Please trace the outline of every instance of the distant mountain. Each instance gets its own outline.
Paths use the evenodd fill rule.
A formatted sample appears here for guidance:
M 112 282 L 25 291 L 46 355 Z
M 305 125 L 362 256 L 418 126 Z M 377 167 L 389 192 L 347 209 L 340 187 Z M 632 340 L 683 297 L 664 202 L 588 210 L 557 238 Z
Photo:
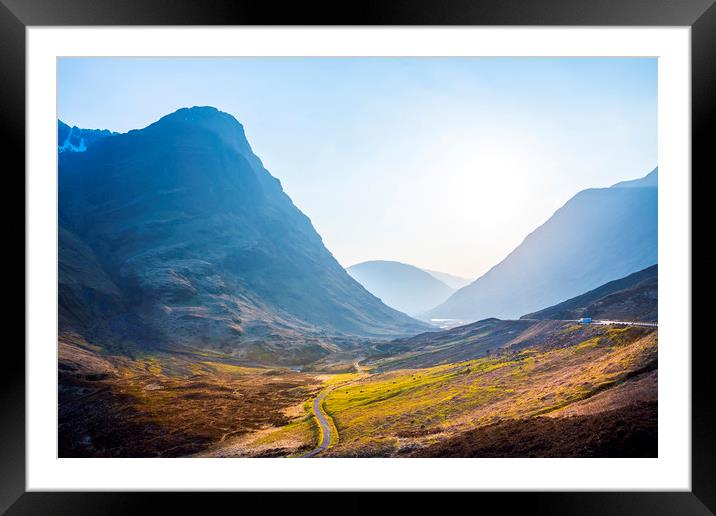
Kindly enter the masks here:
M 97 345 L 132 348 L 149 346 L 217 349 L 253 362 L 296 364 L 310 362 L 341 346 L 346 339 L 408 335 L 428 327 L 385 305 L 350 277 L 328 251 L 307 217 L 298 209 L 252 151 L 241 124 L 232 116 L 209 107 L 182 108 L 145 128 L 95 139 L 83 152 L 63 152 L 59 155 L 60 291 L 60 331 L 79 332 Z
M 115 134 L 109 130 L 89 129 L 82 129 L 75 126 L 71 127 L 61 121 L 58 121 L 58 153 L 69 152 L 82 152 L 86 151 L 88 146 L 101 138 Z
M 584 317 L 590 317 L 594 319 L 643 322 L 658 322 L 658 265 L 653 266 L 620 279 L 608 283 L 591 291 L 548 308 L 529 314 L 524 315 L 521 319 L 576 319 Z
M 555 304 L 657 263 L 657 168 L 641 179 L 619 183 L 609 188 L 590 189 L 579 192 L 530 235 L 503 260 L 476 281 L 454 293 L 446 302 L 421 316 L 426 319 L 443 318 L 478 320 L 490 317 L 509 319 Z
M 364 262 L 351 266 L 346 269 L 351 276 L 368 290 L 388 305 L 407 314 L 414 315 L 419 314 L 445 301 L 454 290 L 431 274 L 414 266 L 394 261 L 385 261 L 377 260 Z
M 454 290 L 457 290 L 465 286 L 474 281 L 474 278 L 472 279 L 462 277 L 442 272 L 435 271 L 427 269 L 421 269 L 430 274 L 439 280 L 447 285 Z

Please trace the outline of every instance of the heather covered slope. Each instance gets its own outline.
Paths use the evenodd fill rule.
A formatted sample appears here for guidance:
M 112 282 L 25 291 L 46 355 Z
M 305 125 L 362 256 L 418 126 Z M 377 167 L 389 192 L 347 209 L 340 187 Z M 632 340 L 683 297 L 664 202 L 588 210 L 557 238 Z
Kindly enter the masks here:
M 524 315 L 521 319 L 577 319 L 583 317 L 590 317 L 594 319 L 640 322 L 658 322 L 658 265 L 652 266 L 623 278 L 608 283 L 591 291 L 548 308 L 529 314 Z
M 447 318 L 467 320 L 480 320 L 488 317 L 513 318 L 550 306 L 657 263 L 657 168 L 642 179 L 617 184 L 609 188 L 589 189 L 577 194 L 558 210 L 541 226 L 525 238 L 523 242 L 502 261 L 477 280 L 454 293 L 446 302 L 423 315 L 424 318 Z
M 217 349 L 260 362 L 306 363 L 336 349 L 344 337 L 385 337 L 418 332 L 426 326 L 387 306 L 352 279 L 330 254 L 309 220 L 293 203 L 252 152 L 241 125 L 231 116 L 211 108 L 180 109 L 143 129 L 99 139 L 81 153 L 62 153 L 59 158 L 59 222 L 61 227 L 60 264 L 60 330 L 87 334 L 98 343 L 114 343 L 116 335 L 133 329 L 125 339 L 143 345 L 155 344 Z M 90 263 L 89 272 L 80 264 Z
M 348 273 L 369 291 L 382 300 L 385 304 L 410 315 L 418 315 L 446 300 L 454 290 L 430 273 L 408 264 L 392 261 L 375 260 L 359 263 L 347 268 Z

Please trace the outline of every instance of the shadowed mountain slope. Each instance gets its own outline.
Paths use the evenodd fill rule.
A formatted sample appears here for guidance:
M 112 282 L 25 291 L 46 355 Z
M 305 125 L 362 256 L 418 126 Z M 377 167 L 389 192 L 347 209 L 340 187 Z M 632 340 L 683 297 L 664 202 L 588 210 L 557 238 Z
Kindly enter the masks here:
M 529 314 L 524 315 L 521 319 L 577 319 L 583 317 L 590 317 L 597 319 L 644 322 L 656 322 L 658 318 L 658 265 L 653 266 L 620 279 L 608 283 L 591 291 L 548 308 Z
M 60 287 L 61 331 L 76 331 L 105 342 L 114 342 L 119 334 L 139 345 L 188 346 L 219 349 L 257 362 L 306 363 L 334 350 L 343 337 L 385 337 L 418 332 L 426 326 L 387 306 L 352 279 L 327 250 L 308 218 L 296 207 L 252 151 L 241 124 L 232 116 L 209 107 L 180 109 L 145 128 L 98 139 L 84 152 L 61 153 L 59 159 Z

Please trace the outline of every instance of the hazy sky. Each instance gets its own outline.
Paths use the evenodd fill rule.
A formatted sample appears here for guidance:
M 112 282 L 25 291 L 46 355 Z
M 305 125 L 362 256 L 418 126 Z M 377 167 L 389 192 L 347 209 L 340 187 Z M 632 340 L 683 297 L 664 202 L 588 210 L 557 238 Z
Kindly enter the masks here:
M 140 128 L 181 107 L 209 104 L 234 115 L 244 126 L 253 149 L 299 207 L 309 217 L 331 251 L 344 267 L 370 259 L 394 260 L 474 278 L 498 262 L 575 193 L 588 187 L 600 187 L 645 175 L 657 165 L 657 60 L 652 58 L 236 58 L 228 59 L 64 58 L 58 64 L 58 114 L 69 125 L 125 131 Z

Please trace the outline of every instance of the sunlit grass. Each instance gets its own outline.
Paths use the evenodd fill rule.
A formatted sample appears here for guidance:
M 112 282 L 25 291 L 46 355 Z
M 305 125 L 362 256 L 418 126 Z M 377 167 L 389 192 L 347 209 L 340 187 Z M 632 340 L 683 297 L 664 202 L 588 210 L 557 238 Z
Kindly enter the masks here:
M 302 443 L 306 446 L 311 447 L 315 447 L 319 441 L 317 439 L 316 424 L 311 416 L 308 415 L 279 428 L 272 432 L 259 438 L 252 442 L 253 445 L 272 445 L 278 447 L 285 443 L 290 443 L 295 446 L 297 442 Z
M 571 346 L 543 351 L 529 349 L 458 363 L 413 370 L 401 370 L 369 376 L 335 388 L 324 399 L 325 410 L 334 420 L 342 440 L 341 449 L 366 449 L 367 441 L 380 439 L 383 447 L 391 443 L 398 447 L 400 439 L 394 441 L 389 438 L 405 436 L 426 441 L 435 433 L 456 431 L 500 419 L 526 417 L 544 414 L 587 398 L 624 381 L 632 371 L 637 371 L 656 358 L 657 338 L 655 333 L 643 337 L 627 328 L 611 328 L 604 333 Z
M 262 369 L 236 365 L 219 362 L 207 361 L 201 362 L 210 368 L 213 372 L 218 373 L 235 376 L 239 375 L 256 374 L 262 372 Z

